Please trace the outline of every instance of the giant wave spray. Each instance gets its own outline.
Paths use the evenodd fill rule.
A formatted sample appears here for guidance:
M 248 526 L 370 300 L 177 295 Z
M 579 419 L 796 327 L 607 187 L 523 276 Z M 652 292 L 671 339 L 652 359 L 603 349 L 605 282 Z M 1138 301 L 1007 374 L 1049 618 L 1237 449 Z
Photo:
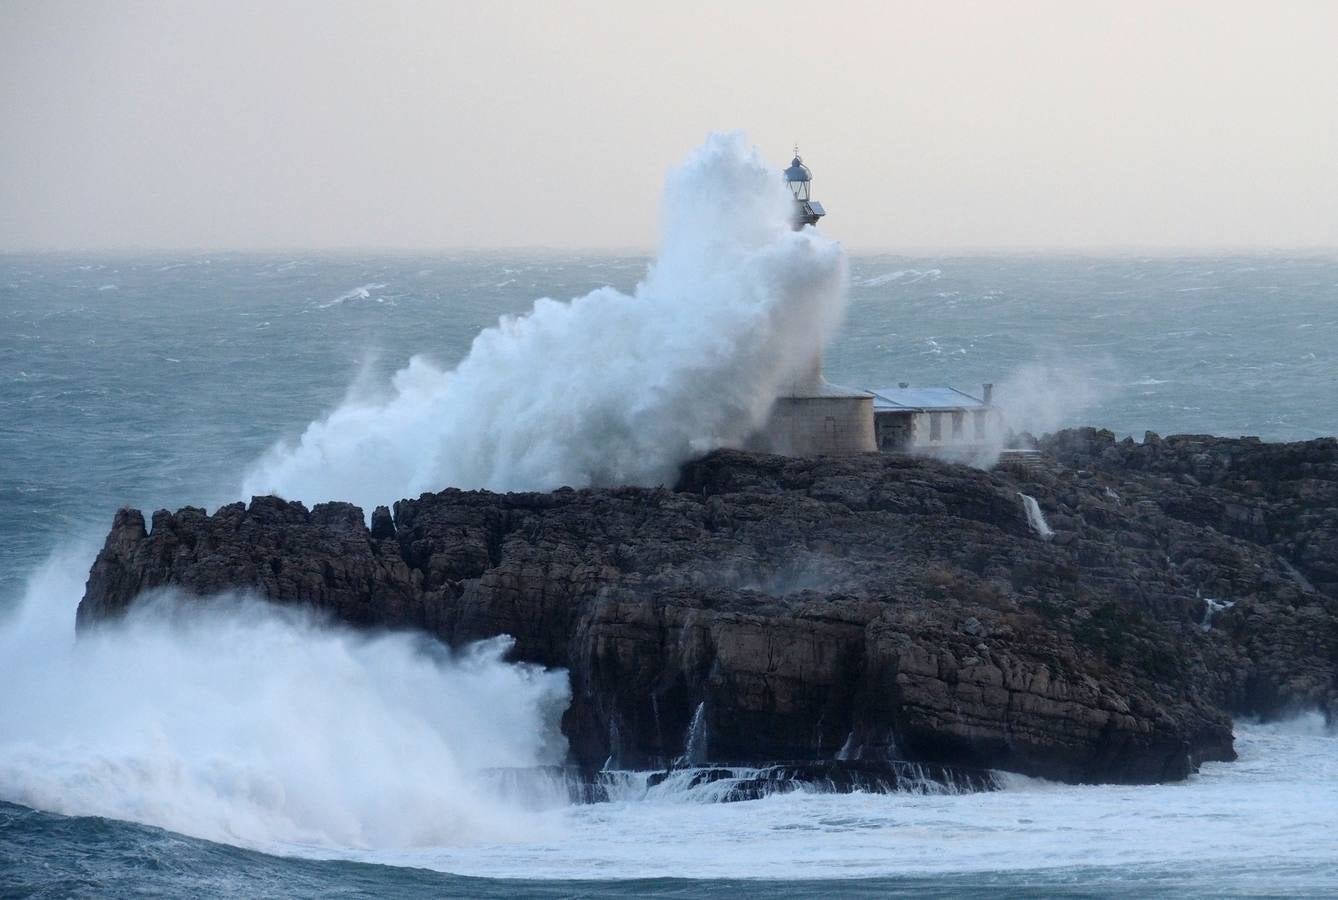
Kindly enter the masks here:
M 793 201 L 777 173 L 738 133 L 714 135 L 669 177 L 664 199 L 662 243 L 655 263 L 630 296 L 607 286 L 566 303 L 542 298 L 526 316 L 508 317 L 477 335 L 467 356 L 452 370 L 418 356 L 395 375 L 387 395 L 355 390 L 329 415 L 309 425 L 296 441 L 277 444 L 245 477 L 242 494 L 277 493 L 294 500 L 346 499 L 366 506 L 445 487 L 532 490 L 602 485 L 671 483 L 686 458 L 721 446 L 738 446 L 763 424 L 777 390 L 818 353 L 843 314 L 847 276 L 840 246 L 809 228 L 796 232 L 790 227 Z

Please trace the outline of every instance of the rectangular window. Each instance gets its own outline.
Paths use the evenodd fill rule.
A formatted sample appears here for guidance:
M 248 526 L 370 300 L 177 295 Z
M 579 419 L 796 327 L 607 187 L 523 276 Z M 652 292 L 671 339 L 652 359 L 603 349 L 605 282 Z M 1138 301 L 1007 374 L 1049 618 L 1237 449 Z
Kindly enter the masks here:
M 836 433 L 836 421 L 834 417 L 829 416 L 825 418 L 824 429 L 827 434 L 832 435 Z
M 954 440 L 959 440 L 963 437 L 964 412 L 958 411 L 951 413 L 952 419 L 952 436 Z
M 941 440 L 942 434 L 942 421 L 941 423 L 942 414 L 937 412 L 930 412 L 930 441 L 936 441 Z

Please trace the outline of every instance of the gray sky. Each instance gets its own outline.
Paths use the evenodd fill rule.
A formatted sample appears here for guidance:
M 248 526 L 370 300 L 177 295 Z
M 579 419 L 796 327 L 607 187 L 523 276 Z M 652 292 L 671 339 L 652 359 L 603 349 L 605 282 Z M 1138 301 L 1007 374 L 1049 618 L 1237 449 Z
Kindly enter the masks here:
M 651 247 L 664 172 L 714 129 L 743 129 L 780 167 L 796 139 L 815 174 L 814 194 L 830 211 L 823 228 L 853 248 L 899 249 L 1338 247 L 1338 2 L 776 2 L 240 2 L 0 2 L 0 249 L 113 247 L 260 248 Z

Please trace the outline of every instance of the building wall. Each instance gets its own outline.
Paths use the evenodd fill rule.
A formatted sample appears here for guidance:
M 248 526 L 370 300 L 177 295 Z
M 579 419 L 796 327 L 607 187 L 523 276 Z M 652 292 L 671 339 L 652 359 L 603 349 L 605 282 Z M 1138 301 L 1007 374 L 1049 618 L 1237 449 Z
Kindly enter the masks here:
M 909 412 L 880 412 L 875 414 L 875 436 L 878 449 L 884 451 L 908 451 L 914 446 L 914 413 Z
M 890 411 L 877 413 L 875 429 L 878 447 L 883 450 L 898 450 L 906 452 L 927 452 L 988 446 L 999 440 L 1001 424 L 997 410 L 987 408 L 983 410 L 946 410 L 939 412 L 902 412 Z
M 755 443 L 756 449 L 793 456 L 827 455 L 831 456 L 848 455 L 875 451 L 873 397 L 847 396 L 804 397 L 787 396 L 778 398 L 772 408 L 768 424 Z
M 930 446 L 957 446 L 983 444 L 996 440 L 998 436 L 999 424 L 997 411 L 989 408 L 977 411 L 969 409 L 957 411 L 921 412 L 915 415 L 915 445 L 919 447 Z M 936 428 L 935 419 L 939 420 Z

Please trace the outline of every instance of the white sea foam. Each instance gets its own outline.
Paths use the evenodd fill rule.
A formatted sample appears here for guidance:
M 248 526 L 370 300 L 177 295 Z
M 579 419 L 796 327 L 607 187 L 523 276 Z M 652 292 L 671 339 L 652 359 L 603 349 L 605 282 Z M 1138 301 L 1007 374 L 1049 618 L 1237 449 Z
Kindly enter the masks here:
M 482 768 L 552 762 L 562 745 L 552 737 L 555 713 L 567 702 L 565 677 L 500 663 L 497 643 L 451 658 L 426 656 L 408 637 L 364 637 L 256 606 L 215 606 L 185 617 L 158 606 L 105 633 L 72 639 L 69 622 L 88 559 L 87 551 L 50 561 L 32 580 L 21 619 L 0 629 L 7 688 L 0 695 L 0 798 L 63 813 L 112 816 L 284 854 L 355 859 L 496 878 L 593 878 L 666 877 L 810 879 L 1117 868 L 1136 885 L 1140 866 L 1187 871 L 1208 894 L 1224 878 L 1285 877 L 1279 859 L 1307 891 L 1336 889 L 1331 836 L 1338 827 L 1338 735 L 1314 712 L 1285 723 L 1237 726 L 1238 763 L 1211 763 L 1185 783 L 1156 786 L 1067 786 L 1008 774 L 994 793 L 823 794 L 796 792 L 743 803 L 712 803 L 713 785 L 688 790 L 672 780 L 651 790 L 635 775 L 615 802 L 581 806 L 528 786 L 512 797 L 483 777 Z
M 360 858 L 490 877 L 567 878 L 681 877 L 806 879 L 1028 871 L 1116 867 L 1136 888 L 1140 867 L 1156 866 L 1187 874 L 1208 895 L 1228 876 L 1238 885 L 1257 872 L 1259 890 L 1278 892 L 1282 859 L 1308 891 L 1338 888 L 1338 871 L 1333 866 L 1332 836 L 1338 825 L 1338 736 L 1314 713 L 1288 723 L 1237 726 L 1238 763 L 1210 763 L 1184 783 L 1152 786 L 1069 786 L 1013 775 L 1003 776 L 1003 791 L 971 794 L 830 795 L 796 792 L 743 803 L 698 803 L 634 792 L 638 800 L 553 809 L 538 816 L 550 823 L 545 839 L 496 847 L 357 854 Z
M 1179 871 L 1210 896 L 1224 871 L 1252 871 L 1255 894 L 1289 892 L 1280 878 L 1300 870 L 1306 894 L 1338 895 L 1332 843 L 1338 828 L 1338 738 L 1314 713 L 1284 724 L 1238 727 L 1239 763 L 1211 763 L 1187 783 L 1152 787 L 1068 787 L 1008 775 L 1003 792 L 961 796 L 785 795 L 742 804 L 688 803 L 683 791 L 635 792 L 619 803 L 520 814 L 469 776 L 473 767 L 551 761 L 552 743 L 539 739 L 564 701 L 564 680 L 503 667 L 494 645 L 454 659 L 425 660 L 411 640 L 364 638 L 256 608 L 248 619 L 216 607 L 197 623 L 143 615 L 100 637 L 73 641 L 71 614 L 91 557 L 85 550 L 45 567 L 32 584 L 22 618 L 0 628 L 0 797 L 67 812 L 98 812 L 287 853 L 348 856 L 489 876 L 558 877 L 690 876 L 803 878 L 1112 867 L 1127 892 L 1137 892 L 1137 866 L 1156 865 Z M 1038 431 L 1086 395 L 1084 379 L 1057 368 L 1036 368 L 1017 389 L 1001 383 L 996 397 L 1014 396 L 1010 421 Z M 1173 356 L 1126 370 L 1169 372 L 1192 393 L 1196 382 L 1181 367 L 1199 357 L 1195 333 L 1174 342 Z M 333 454 L 349 483 L 327 482 L 338 494 L 362 488 L 357 468 Z M 116 487 L 90 493 L 94 506 L 113 503 L 126 482 L 107 476 Z M 1247 371 L 1289 371 L 1269 351 Z M 99 468 L 80 485 L 80 496 L 107 473 Z M 413 439 L 421 419 L 387 439 Z M 1236 432 L 1231 417 L 1203 427 Z M 1262 420 L 1282 424 L 1289 416 L 1268 412 Z M 228 420 L 229 431 L 245 431 L 241 420 Z
M 682 460 L 716 447 L 739 444 L 761 425 L 779 386 L 810 361 L 839 322 L 845 300 L 846 264 L 839 246 L 811 229 L 794 232 L 789 223 L 793 201 L 772 167 L 738 134 L 714 135 L 669 177 L 664 203 L 662 243 L 655 264 L 630 296 L 606 286 L 569 302 L 541 298 L 525 316 L 505 318 L 476 337 L 468 354 L 454 369 L 445 369 L 423 357 L 414 357 L 383 393 L 353 390 L 337 409 L 307 427 L 298 440 L 274 447 L 246 476 L 242 494 L 275 493 L 311 501 L 339 498 L 370 505 L 441 488 L 541 489 L 604 484 L 654 485 L 672 481 Z
M 73 613 L 92 554 L 85 551 L 54 558 L 33 576 L 19 617 L 0 628 L 0 658 L 5 662 L 0 698 L 0 798 L 50 811 L 132 820 L 229 843 L 261 848 L 303 846 L 306 850 L 398 848 L 534 839 L 542 823 L 498 802 L 479 773 L 489 767 L 560 763 L 567 749 L 556 722 L 569 701 L 567 675 L 503 662 L 507 639 L 488 641 L 456 654 L 412 635 L 361 635 L 245 598 L 190 599 L 178 607 L 168 595 L 140 607 L 124 623 L 73 639 Z

